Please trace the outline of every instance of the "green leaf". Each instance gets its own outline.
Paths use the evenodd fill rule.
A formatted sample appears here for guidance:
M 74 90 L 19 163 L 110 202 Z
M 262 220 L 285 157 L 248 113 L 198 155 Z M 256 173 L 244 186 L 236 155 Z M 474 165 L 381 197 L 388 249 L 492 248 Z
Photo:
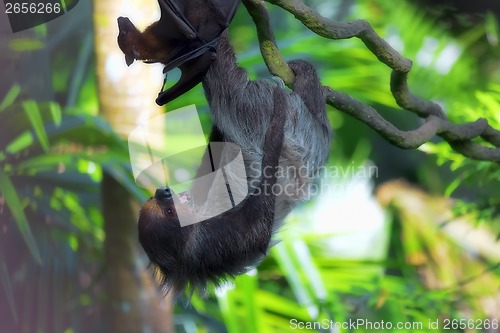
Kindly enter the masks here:
M 231 297 L 231 293 L 226 291 L 217 295 L 218 304 L 228 332 L 231 333 L 236 333 L 241 332 L 241 326 L 237 316 L 235 303 L 233 297 Z
M 21 204 L 21 201 L 16 192 L 15 188 L 7 174 L 5 174 L 3 170 L 0 170 L 0 189 L 5 199 L 6 204 L 9 209 L 15 220 L 19 230 L 23 237 L 31 253 L 36 261 L 40 264 L 42 264 L 41 256 L 35 240 L 31 231 L 28 221 Z
M 19 52 L 33 51 L 41 49 L 44 45 L 43 42 L 37 39 L 23 38 L 16 38 L 18 39 L 14 39 L 9 42 L 9 48 L 14 51 Z
M 39 141 L 45 152 L 49 149 L 49 142 L 45 128 L 42 115 L 41 116 L 40 110 L 36 102 L 30 100 L 23 102 L 23 107 L 37 135 Z
M 260 328 L 261 318 L 260 319 L 261 309 L 256 299 L 257 287 L 257 283 L 256 270 L 251 270 L 251 271 L 239 277 L 238 281 L 237 279 L 239 289 L 242 295 L 242 304 L 245 311 L 244 320 L 245 331 L 250 332 L 259 332 L 262 330 L 258 328 Z
M 291 244 L 286 244 L 294 241 L 284 241 L 274 247 L 271 251 L 273 255 L 286 277 L 291 288 L 300 304 L 314 304 L 314 298 L 311 293 L 303 282 L 299 271 L 296 266 L 296 257 L 294 252 L 290 250 Z M 314 313 L 310 313 L 310 315 Z
M 51 115 L 54 121 L 54 123 L 56 126 L 60 126 L 62 119 L 62 111 L 59 104 L 57 103 L 52 102 L 49 104 L 50 112 L 51 110 Z
M 24 133 L 28 132 L 32 132 L 32 126 L 30 118 L 27 112 L 23 110 L 23 106 L 19 104 L 14 104 L 2 112 L 0 112 L 0 131 L 2 138 L 3 142 L 7 143 L 14 140 Z M 46 123 L 50 121 L 53 123 L 54 121 L 51 114 L 46 108 L 42 108 L 40 114 L 40 115 Z
M 22 134 L 17 138 L 9 143 L 6 148 L 5 151 L 11 154 L 17 153 L 31 145 L 33 142 L 33 137 L 31 133 L 27 132 L 26 132 Z
M 7 93 L 4 98 L 3 100 L 0 104 L 0 112 L 4 110 L 8 107 L 13 104 L 16 98 L 17 98 L 21 91 L 21 87 L 15 83 Z

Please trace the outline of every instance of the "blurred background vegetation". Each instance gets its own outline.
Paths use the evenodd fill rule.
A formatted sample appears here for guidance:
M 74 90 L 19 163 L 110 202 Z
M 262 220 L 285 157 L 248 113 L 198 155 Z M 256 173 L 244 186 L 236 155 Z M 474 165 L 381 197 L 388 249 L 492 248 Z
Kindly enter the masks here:
M 144 28 L 157 14 L 157 3 L 151 0 L 80 2 L 72 11 L 52 22 L 12 35 L 5 15 L 0 22 L 0 58 L 3 62 L 0 83 L 0 321 L 3 332 L 291 332 L 291 318 L 303 323 L 364 319 L 371 322 L 422 323 L 422 329 L 378 330 L 382 332 L 500 332 L 492 323 L 500 318 L 500 165 L 467 160 L 436 139 L 413 152 L 394 148 L 365 126 L 331 108 L 328 113 L 336 133 L 329 164 L 335 171 L 324 176 L 322 194 L 295 210 L 276 239 L 281 240 L 259 267 L 218 289 L 170 307 L 168 298 L 161 302 L 147 269 L 147 260 L 138 245 L 135 227 L 138 206 L 149 195 L 137 187 L 131 174 L 126 137 L 141 116 L 162 112 L 153 103 L 161 82 L 161 68 L 137 63 L 127 68 L 116 43 L 116 16 L 144 15 Z M 305 2 L 325 16 L 340 21 L 364 18 L 396 49 L 415 62 L 409 84 L 417 95 L 440 102 L 449 117 L 458 123 L 484 117 L 496 128 L 500 128 L 500 80 L 499 9 L 485 1 L 312 0 Z M 390 70 L 378 62 L 359 40 L 330 41 L 314 35 L 285 11 L 268 5 L 281 51 L 287 59 L 304 58 L 314 63 L 324 83 L 372 105 L 399 128 L 410 129 L 420 120 L 397 108 L 389 90 Z M 257 47 L 253 23 L 242 5 L 230 29 L 240 64 L 255 78 L 270 78 Z M 200 86 L 167 106 L 171 109 L 196 103 L 205 130 L 210 128 L 210 115 Z M 466 327 L 444 326 L 445 320 L 468 319 Z M 439 329 L 429 329 L 429 322 L 440 321 Z M 326 327 L 302 330 L 330 332 Z M 361 327 L 354 332 L 373 332 Z

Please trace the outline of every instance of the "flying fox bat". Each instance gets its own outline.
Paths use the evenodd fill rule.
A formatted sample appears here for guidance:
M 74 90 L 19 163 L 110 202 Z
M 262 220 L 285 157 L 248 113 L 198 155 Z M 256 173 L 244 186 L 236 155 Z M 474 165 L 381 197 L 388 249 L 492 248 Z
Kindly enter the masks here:
M 202 78 L 215 58 L 218 39 L 222 32 L 226 29 L 233 18 L 241 0 L 158 0 L 161 11 L 161 16 L 159 20 L 148 27 L 141 33 L 128 18 L 118 17 L 119 34 L 117 43 L 125 55 L 127 65 L 131 65 L 136 59 L 149 63 L 159 62 L 165 65 L 164 74 L 175 68 L 179 68 L 182 74 L 178 82 L 164 92 L 162 88 L 156 101 L 160 106 L 167 103 L 188 91 L 201 82 Z

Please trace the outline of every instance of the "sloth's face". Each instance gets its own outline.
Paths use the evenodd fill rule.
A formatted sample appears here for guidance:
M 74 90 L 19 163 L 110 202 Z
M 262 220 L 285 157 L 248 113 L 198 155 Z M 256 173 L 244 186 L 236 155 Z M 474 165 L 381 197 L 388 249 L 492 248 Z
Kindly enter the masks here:
M 178 270 L 183 261 L 183 252 L 187 230 L 181 227 L 179 221 L 178 212 L 188 217 L 191 212 L 188 206 L 180 203 L 175 193 L 169 187 L 160 187 L 156 191 L 154 196 L 144 203 L 139 215 L 139 240 L 152 263 L 162 267 L 162 270 L 174 272 Z
M 165 224 L 179 224 L 179 216 L 186 219 L 192 216 L 189 194 L 183 193 L 179 196 L 172 191 L 169 187 L 164 186 L 157 189 L 153 197 L 144 203 L 140 213 L 139 228 L 143 227 L 154 228 L 161 228 L 160 225 Z
M 170 220 L 177 217 L 176 211 L 175 209 L 174 194 L 169 187 L 164 186 L 157 189 L 153 198 L 152 199 L 155 203 L 160 209 L 166 219 Z

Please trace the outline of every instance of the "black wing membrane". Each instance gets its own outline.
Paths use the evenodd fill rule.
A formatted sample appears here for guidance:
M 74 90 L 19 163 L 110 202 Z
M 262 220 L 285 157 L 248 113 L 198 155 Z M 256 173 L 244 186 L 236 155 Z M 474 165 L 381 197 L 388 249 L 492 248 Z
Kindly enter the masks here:
M 220 14 L 218 21 L 218 24 L 223 28 L 221 32 L 228 27 L 234 16 L 241 1 L 242 0 L 209 0 L 213 6 Z
M 196 30 L 186 18 L 184 14 L 184 9 L 177 1 L 173 0 L 158 0 L 161 11 L 160 26 L 163 30 L 172 31 L 171 28 L 175 26 L 186 38 L 190 39 L 194 39 L 197 34 Z
M 172 69 L 177 68 L 181 69 L 181 76 L 178 82 L 168 89 L 160 92 L 156 101 L 158 105 L 164 105 L 188 91 L 200 82 L 216 56 L 218 39 L 222 32 L 228 27 L 234 16 L 241 0 L 205 0 L 205 6 L 200 6 L 200 1 L 178 0 L 159 0 L 161 11 L 161 20 L 157 26 L 158 34 L 167 37 L 178 39 L 182 48 L 175 53 L 174 58 L 165 64 L 164 73 L 168 73 Z M 200 22 L 191 22 L 188 18 L 192 18 Z

